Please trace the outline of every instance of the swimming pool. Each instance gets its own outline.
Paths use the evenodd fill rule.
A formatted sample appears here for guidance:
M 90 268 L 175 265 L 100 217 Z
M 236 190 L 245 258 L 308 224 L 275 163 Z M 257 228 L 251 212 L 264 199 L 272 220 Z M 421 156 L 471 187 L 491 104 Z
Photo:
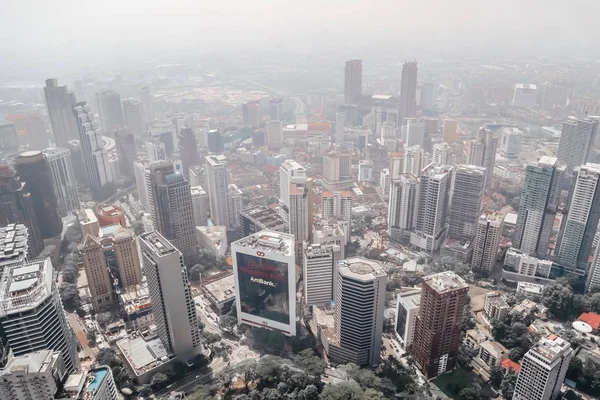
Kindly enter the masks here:
M 95 370 L 95 376 L 93 381 L 89 384 L 87 388 L 88 392 L 93 392 L 97 390 L 104 378 L 108 372 L 105 368 L 101 368 L 103 369 L 99 369 Z

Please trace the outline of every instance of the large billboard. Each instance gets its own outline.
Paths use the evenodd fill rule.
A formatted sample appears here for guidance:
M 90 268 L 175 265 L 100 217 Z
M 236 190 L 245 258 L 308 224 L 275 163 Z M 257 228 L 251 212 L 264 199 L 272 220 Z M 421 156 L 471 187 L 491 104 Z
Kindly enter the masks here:
M 240 307 L 242 312 L 267 320 L 290 325 L 290 307 L 288 267 L 287 263 L 238 252 L 236 256 Z M 262 324 L 269 325 L 266 320 Z

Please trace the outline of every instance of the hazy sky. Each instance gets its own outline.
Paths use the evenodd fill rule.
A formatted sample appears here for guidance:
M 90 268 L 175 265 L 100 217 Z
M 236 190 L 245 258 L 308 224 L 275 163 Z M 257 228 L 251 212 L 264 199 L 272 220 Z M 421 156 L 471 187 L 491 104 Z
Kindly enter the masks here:
M 441 47 L 467 47 L 471 44 L 480 47 L 528 48 L 564 51 L 567 56 L 570 51 L 599 53 L 600 33 L 597 24 L 600 6 L 597 0 L 506 0 L 496 1 L 474 0 L 302 0 L 295 1 L 250 0 L 3 0 L 1 5 L 0 44 L 4 54 L 14 58 L 53 52 L 70 59 L 75 51 L 90 57 L 138 48 L 144 51 L 158 51 L 162 48 L 191 46 L 195 51 L 235 50 L 251 45 L 268 48 L 294 42 L 307 46 L 365 46 L 396 42 L 399 46 L 437 43 Z

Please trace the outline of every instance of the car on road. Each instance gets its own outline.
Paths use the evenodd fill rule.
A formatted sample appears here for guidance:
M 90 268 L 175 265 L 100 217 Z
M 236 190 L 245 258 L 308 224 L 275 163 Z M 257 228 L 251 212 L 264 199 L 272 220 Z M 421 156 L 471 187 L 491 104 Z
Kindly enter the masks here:
M 196 375 L 195 378 L 195 379 L 199 379 L 200 377 L 200 375 Z

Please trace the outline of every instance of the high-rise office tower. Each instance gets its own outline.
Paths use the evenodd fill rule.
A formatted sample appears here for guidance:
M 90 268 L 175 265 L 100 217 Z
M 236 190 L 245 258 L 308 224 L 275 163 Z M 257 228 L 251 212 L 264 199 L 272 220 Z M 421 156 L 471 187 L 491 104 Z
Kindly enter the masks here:
M 207 147 L 211 153 L 218 153 L 222 152 L 224 148 L 223 141 L 221 134 L 219 129 L 213 129 L 208 131 L 207 136 Z
M 424 122 L 413 118 L 411 118 L 406 120 L 406 147 L 419 146 L 423 146 L 425 137 L 425 129 Z
M 77 341 L 73 332 L 66 319 L 56 283 L 52 264 L 49 258 L 19 264 L 15 264 L 5 267 L 2 272 L 3 288 L 0 292 L 0 325 L 3 331 L 3 335 L 15 356 L 18 356 L 37 351 L 47 349 L 61 352 L 68 372 L 72 373 L 79 369 L 79 359 L 77 351 Z
M 547 338 L 543 338 L 532 347 L 524 356 L 515 386 L 512 399 L 515 400 L 553 400 L 558 399 L 569 365 L 574 353 L 570 343 L 554 335 Z
M 387 273 L 377 261 L 357 257 L 338 261 L 335 269 L 336 273 L 334 280 L 335 328 L 335 334 L 341 353 L 335 358 L 342 362 L 353 362 L 359 365 L 375 366 L 379 364 L 381 348 L 385 303 L 385 288 L 387 281 Z
M 227 168 L 227 162 L 225 156 L 221 155 L 212 155 L 206 157 L 206 168 L 207 190 L 209 195 L 210 205 L 210 214 L 213 225 L 222 226 L 227 226 L 229 223 L 229 205 L 228 196 L 229 178 Z
M 485 189 L 485 178 L 486 168 L 471 165 L 460 165 L 454 168 L 452 199 L 449 212 L 449 225 L 448 236 L 454 239 L 463 240 L 472 240 L 475 235 L 477 222 L 482 210 L 482 202 Z
M 278 149 L 282 147 L 283 143 L 283 125 L 281 121 L 277 120 L 272 120 L 267 122 L 266 129 L 266 144 L 269 149 Z
M 471 263 L 471 267 L 474 271 L 491 272 L 496 264 L 497 255 L 500 242 L 502 238 L 503 222 L 503 216 L 496 214 L 492 214 L 488 215 L 484 214 L 480 216 L 477 222 L 475 236 L 473 243 L 473 255 Z
M 51 172 L 48 164 L 42 152 L 38 151 L 29 151 L 19 155 L 15 161 L 15 168 L 21 180 L 25 182 L 26 190 L 30 193 L 35 212 L 37 222 L 40 226 L 40 231 L 44 239 L 58 236 L 62 231 L 62 222 L 59 216 L 58 205 L 57 199 L 54 193 L 53 182 Z
M 545 256 L 548 250 L 548 246 L 559 202 L 560 194 L 565 171 L 565 167 L 559 164 L 556 158 L 550 157 L 542 157 L 538 162 L 527 165 L 525 179 L 521 196 L 516 225 L 512 241 L 513 246 L 529 254 L 535 254 L 541 257 Z
M 47 79 L 44 91 L 47 109 L 51 124 L 56 146 L 66 148 L 69 140 L 79 139 L 76 116 L 72 113 L 77 101 L 74 93 L 68 91 L 66 85 L 59 86 L 56 79 Z
M 419 311 L 416 320 L 414 338 L 412 346 L 412 353 L 417 367 L 427 378 L 431 378 L 453 369 L 457 361 L 457 355 L 461 337 L 461 323 L 464 306 L 467 302 L 467 294 L 469 287 L 462 278 L 451 271 L 447 271 L 423 277 L 422 288 Z
M 104 90 L 96 93 L 96 96 L 101 124 L 104 133 L 108 135 L 112 135 L 115 129 L 124 125 L 124 122 L 120 95 L 112 90 Z
M 256 128 L 260 125 L 262 118 L 262 111 L 259 100 L 253 100 L 242 104 L 243 120 L 244 124 L 248 126 Z
M 150 139 L 156 140 L 164 144 L 166 158 L 169 159 L 173 157 L 174 153 L 176 153 L 178 149 L 177 146 L 177 132 L 176 127 L 171 121 L 167 120 L 158 120 L 149 125 L 148 130 L 148 135 Z
M 57 200 L 59 216 L 63 217 L 68 215 L 71 212 L 79 209 L 79 202 L 75 178 L 71 161 L 70 150 L 61 148 L 45 148 L 43 153 L 48 165 L 52 178 L 53 192 Z
M 239 189 L 237 185 L 233 184 L 228 184 L 228 194 L 227 192 L 228 203 L 229 217 L 227 227 L 230 230 L 236 230 L 239 226 L 239 213 L 243 208 L 243 192 Z
M 165 144 L 156 139 L 152 139 L 144 142 L 144 146 L 146 150 L 146 154 L 150 161 L 158 161 L 167 159 L 166 149 L 165 148 Z
M 153 97 L 150 88 L 146 86 L 141 88 L 141 97 L 142 115 L 142 119 L 144 123 L 144 129 L 147 129 L 149 125 L 150 125 L 154 122 L 155 114 L 154 116 Z
M 177 358 L 185 362 L 200 354 L 202 349 L 198 320 L 185 265 L 183 259 L 183 254 L 170 242 L 158 232 L 150 232 L 139 236 L 144 272 L 147 278 L 153 316 L 158 331 L 158 335 L 168 352 L 175 354 Z
M 336 113 L 335 118 L 336 116 L 335 123 L 335 143 L 337 144 L 341 144 L 344 142 L 345 112 L 341 111 Z
M 116 301 L 115 291 L 113 290 L 112 283 L 101 239 L 90 235 L 86 235 L 83 240 L 79 249 L 82 256 L 82 261 L 88 282 L 92 302 L 92 306 L 95 312 L 98 313 L 109 308 Z
M 208 196 L 205 190 L 200 186 L 193 186 L 195 187 L 190 187 L 194 214 L 194 226 L 207 226 L 207 218 L 209 214 L 209 209 L 210 209 Z
M 458 129 L 457 120 L 445 119 L 443 125 L 443 140 L 449 143 L 453 143 L 457 142 L 458 138 Z
M 280 181 L 280 200 L 289 210 L 289 192 L 290 184 L 295 183 L 301 184 L 306 181 L 307 177 L 306 173 L 306 169 L 294 160 L 287 160 L 280 165 L 280 175 L 279 173 Z
M 311 244 L 306 247 L 304 256 L 303 269 L 304 303 L 308 306 L 326 306 L 330 304 L 333 298 L 334 257 L 334 245 Z
M 43 237 L 40 230 L 40 225 L 36 217 L 35 209 L 31 194 L 27 191 L 26 183 L 22 181 L 14 169 L 10 165 L 0 165 L 0 226 L 18 223 L 25 225 L 28 231 L 29 239 L 29 256 L 33 258 L 39 254 L 44 248 Z
M 238 324 L 247 324 L 264 328 L 277 330 L 289 336 L 296 336 L 296 262 L 294 253 L 295 245 L 295 235 L 266 230 L 261 231 L 232 243 L 231 248 L 235 284 Z
M 147 183 L 149 191 L 149 201 L 154 228 L 184 254 L 190 254 L 195 250 L 196 244 L 194 230 L 194 217 L 191 193 L 190 187 L 181 170 L 176 168 L 173 162 L 169 161 L 151 163 L 148 168 Z
M 594 238 L 600 218 L 600 164 L 588 164 L 575 168 L 576 179 L 570 195 L 568 212 L 566 216 L 566 222 L 562 225 L 558 255 L 559 262 L 569 270 L 577 270 L 581 272 L 587 272 L 588 260 L 591 253 Z
M 142 105 L 141 102 L 135 99 L 126 99 L 122 101 L 123 109 L 124 125 L 128 128 L 133 132 L 134 136 L 140 139 L 145 139 L 146 135 L 146 129 L 143 117 Z
M 452 149 L 448 143 L 444 141 L 444 142 L 435 143 L 432 148 L 432 161 L 437 165 L 453 165 L 452 160 Z
M 423 169 L 420 178 L 420 184 L 416 231 L 411 234 L 410 240 L 411 244 L 427 252 L 435 252 L 439 249 L 446 236 L 448 227 L 447 220 L 450 197 L 451 180 L 454 171 L 452 166 L 436 166 L 432 163 Z
M 501 155 L 505 158 L 512 160 L 518 160 L 519 158 L 523 133 L 520 129 L 512 127 L 505 127 L 501 129 L 500 140 L 499 146 Z
M 115 177 L 109 164 L 109 154 L 105 148 L 98 124 L 89 106 L 84 102 L 79 102 L 75 108 L 75 115 L 77 119 L 82 158 L 84 163 L 89 184 L 92 191 L 97 192 L 107 185 L 115 182 Z
M 272 121 L 283 121 L 284 119 L 283 103 L 283 99 L 279 97 L 278 98 L 274 98 L 270 100 L 269 107 L 269 120 Z
M 119 127 L 114 130 L 113 134 L 115 141 L 116 148 L 119 159 L 119 170 L 121 174 L 129 178 L 133 178 L 133 162 L 137 159 L 136 141 L 134 133 L 131 129 L 124 127 Z
M 303 255 L 303 250 L 304 242 L 309 241 L 312 233 L 312 179 L 307 179 L 305 183 L 290 184 L 289 195 L 289 216 L 288 220 L 289 224 L 289 233 L 295 236 L 295 258 L 298 265 L 302 265 Z
M 362 96 L 362 60 L 354 59 L 355 60 L 346 61 L 345 66 L 344 102 L 344 104 L 349 105 L 355 104 Z
M 426 111 L 432 110 L 434 108 L 435 92 L 435 88 L 436 86 L 434 82 L 425 82 L 421 84 L 420 106 L 421 110 Z
M 410 174 L 416 176 L 420 176 L 422 169 L 428 165 L 428 159 L 427 155 L 422 147 L 417 145 L 407 148 L 404 153 L 404 168 L 403 166 L 404 173 Z
M 468 143 L 468 160 L 469 164 L 484 167 L 486 168 L 486 190 L 490 189 L 492 185 L 492 180 L 495 163 L 496 151 L 498 142 L 498 138 L 494 137 L 494 133 L 492 131 L 485 128 L 480 128 L 476 138 Z
M 594 117 L 588 117 L 581 119 L 571 117 L 563 124 L 557 152 L 557 158 L 559 162 L 566 165 L 567 172 L 571 173 L 575 167 L 585 164 L 591 159 L 600 121 L 600 118 Z
M 245 237 L 260 231 L 263 230 L 268 230 L 289 233 L 289 226 L 285 220 L 275 209 L 263 206 L 257 205 L 242 210 L 239 214 L 240 220 L 239 224 L 241 236 Z
M 399 120 L 403 121 L 404 118 L 416 118 L 416 101 L 417 79 L 418 68 L 416 62 L 405 62 L 403 65 L 402 71 L 400 95 L 400 116 Z
M 419 192 L 419 179 L 413 175 L 407 174 L 403 174 L 398 178 L 392 180 L 390 186 L 388 220 L 388 230 L 390 237 L 401 240 L 405 240 L 410 237 L 410 233 L 416 226 L 418 208 Z
M 416 322 L 416 318 L 420 307 L 421 289 L 419 288 L 404 288 L 397 294 L 397 309 L 395 325 L 395 333 L 403 349 L 407 350 L 411 348 L 414 339 Z
M 196 138 L 194 132 L 191 128 L 181 128 L 178 139 L 178 152 L 182 163 L 182 167 L 184 175 L 188 180 L 189 176 L 189 170 L 190 166 L 200 164 L 200 155 L 197 147 Z

